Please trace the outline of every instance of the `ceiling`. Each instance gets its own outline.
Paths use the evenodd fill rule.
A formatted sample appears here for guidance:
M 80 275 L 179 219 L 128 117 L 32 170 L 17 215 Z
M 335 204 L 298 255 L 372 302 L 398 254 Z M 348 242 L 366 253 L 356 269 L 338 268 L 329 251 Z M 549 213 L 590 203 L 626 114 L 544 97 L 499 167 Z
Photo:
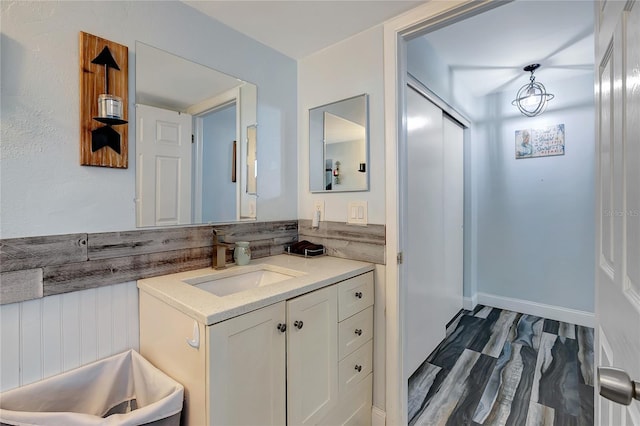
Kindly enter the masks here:
M 321 1 L 315 0 L 257 1 L 222 1 L 186 0 L 186 4 L 240 32 L 294 59 L 300 59 L 383 22 L 421 4 L 426 1 L 384 0 L 357 0 Z
M 424 36 L 444 62 L 449 65 L 453 78 L 475 96 L 483 96 L 489 93 L 507 90 L 516 90 L 527 82 L 530 74 L 523 71 L 523 67 L 532 63 L 541 63 L 541 68 L 535 73 L 537 81 L 544 83 L 549 91 L 553 92 L 547 82 L 566 79 L 593 72 L 594 56 L 593 30 L 594 26 L 594 6 L 592 1 L 531 1 L 521 0 L 510 3 L 428 34 Z
M 594 22 L 594 6 L 591 0 L 564 0 L 542 1 L 516 0 L 481 14 L 430 33 L 424 36 L 445 63 L 449 65 L 453 77 L 458 84 L 471 92 L 473 96 L 482 96 L 496 91 L 516 90 L 528 81 L 529 74 L 521 69 L 532 62 L 543 65 L 536 73 L 537 81 L 544 83 L 571 78 L 593 72 L 594 54 L 593 32 Z M 182 0 L 188 5 L 294 59 L 300 59 L 387 20 L 421 4 L 426 1 L 382 0 L 316 0 L 254 1 Z
M 140 42 L 136 42 L 136 103 L 143 104 L 176 111 L 185 112 L 191 107 L 241 85 L 246 83 L 236 78 Z

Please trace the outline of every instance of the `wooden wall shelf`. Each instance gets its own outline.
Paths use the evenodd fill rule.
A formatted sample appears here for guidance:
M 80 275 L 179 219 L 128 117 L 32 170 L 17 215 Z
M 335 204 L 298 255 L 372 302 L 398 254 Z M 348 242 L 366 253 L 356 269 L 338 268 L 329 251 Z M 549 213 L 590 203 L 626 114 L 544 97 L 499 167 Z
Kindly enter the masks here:
M 120 168 L 128 168 L 128 104 L 128 47 L 81 31 L 79 36 L 80 56 L 80 165 Z M 120 97 L 122 101 L 122 119 L 99 117 L 98 108 L 98 95 L 106 93 L 105 82 L 105 70 L 108 70 L 109 88 L 108 93 Z M 98 145 L 91 143 L 94 132 L 106 124 L 119 135 L 119 151 L 108 144 L 93 151 Z M 105 47 L 108 47 L 120 70 L 92 63 L 93 59 L 101 53 Z

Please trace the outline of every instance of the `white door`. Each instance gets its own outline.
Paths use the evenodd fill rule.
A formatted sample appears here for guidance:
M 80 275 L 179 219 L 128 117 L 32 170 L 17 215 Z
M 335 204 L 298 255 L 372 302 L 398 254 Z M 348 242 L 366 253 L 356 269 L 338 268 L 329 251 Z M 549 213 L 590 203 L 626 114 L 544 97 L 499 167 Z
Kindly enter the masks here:
M 640 112 L 640 5 L 635 2 L 611 1 L 597 1 L 596 6 L 596 99 L 597 129 L 596 176 L 597 192 L 596 219 L 596 366 L 612 366 L 625 370 L 635 380 L 640 382 Z M 597 425 L 640 425 L 640 401 L 633 401 L 627 407 L 597 396 L 595 407 Z
M 289 425 L 309 425 L 316 424 L 336 406 L 338 390 L 338 338 L 337 289 L 335 285 L 287 301 L 287 408 Z
M 138 104 L 136 108 L 137 132 L 138 136 L 136 141 L 137 163 L 137 226 L 157 226 L 187 224 L 191 223 L 191 187 L 192 151 L 191 147 L 192 123 L 191 115 L 149 106 Z
M 463 303 L 464 237 L 463 227 L 464 223 L 464 129 L 459 123 L 445 114 L 443 120 L 443 159 L 445 179 L 443 183 L 444 231 L 444 253 L 445 285 L 443 291 L 447 302 L 444 308 L 447 322 L 457 314 L 462 307 Z
M 210 382 L 209 390 L 210 424 L 219 425 L 270 425 L 277 426 L 286 424 L 286 373 L 285 332 L 285 302 L 281 302 L 228 320 L 210 327 L 208 378 Z
M 407 132 L 405 189 L 402 206 L 403 263 L 401 267 L 403 282 L 407 289 L 405 320 L 407 343 L 404 359 L 406 377 L 410 376 L 445 337 L 445 325 L 462 307 L 462 211 L 463 184 L 462 129 L 444 117 L 443 111 L 410 86 L 406 87 L 406 98 Z

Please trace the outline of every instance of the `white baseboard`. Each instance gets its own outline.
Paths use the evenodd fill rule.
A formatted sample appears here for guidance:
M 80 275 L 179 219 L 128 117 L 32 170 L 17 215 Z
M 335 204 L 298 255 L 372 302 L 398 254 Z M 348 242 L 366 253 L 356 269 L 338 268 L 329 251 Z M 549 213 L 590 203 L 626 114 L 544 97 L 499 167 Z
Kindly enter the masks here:
M 550 305 L 524 300 L 500 296 L 479 292 L 477 295 L 477 303 L 489 306 L 542 317 L 574 324 L 590 327 L 595 327 L 595 316 L 593 312 L 582 311 L 558 306 L 554 305 Z
M 374 426 L 385 426 L 386 422 L 386 412 L 379 408 L 375 406 L 372 406 L 372 421 L 371 425 Z
M 478 303 L 477 294 L 477 293 L 469 297 L 464 297 L 463 300 L 463 308 L 466 310 L 473 310 L 477 304 Z

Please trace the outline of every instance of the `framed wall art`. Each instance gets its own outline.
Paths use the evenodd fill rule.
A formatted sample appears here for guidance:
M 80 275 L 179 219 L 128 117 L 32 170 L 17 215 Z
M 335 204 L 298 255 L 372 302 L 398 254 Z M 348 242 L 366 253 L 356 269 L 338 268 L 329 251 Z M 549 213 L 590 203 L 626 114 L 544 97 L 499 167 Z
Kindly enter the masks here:
M 517 130 L 515 132 L 515 158 L 518 159 L 565 155 L 565 127 L 563 123 L 542 128 Z

